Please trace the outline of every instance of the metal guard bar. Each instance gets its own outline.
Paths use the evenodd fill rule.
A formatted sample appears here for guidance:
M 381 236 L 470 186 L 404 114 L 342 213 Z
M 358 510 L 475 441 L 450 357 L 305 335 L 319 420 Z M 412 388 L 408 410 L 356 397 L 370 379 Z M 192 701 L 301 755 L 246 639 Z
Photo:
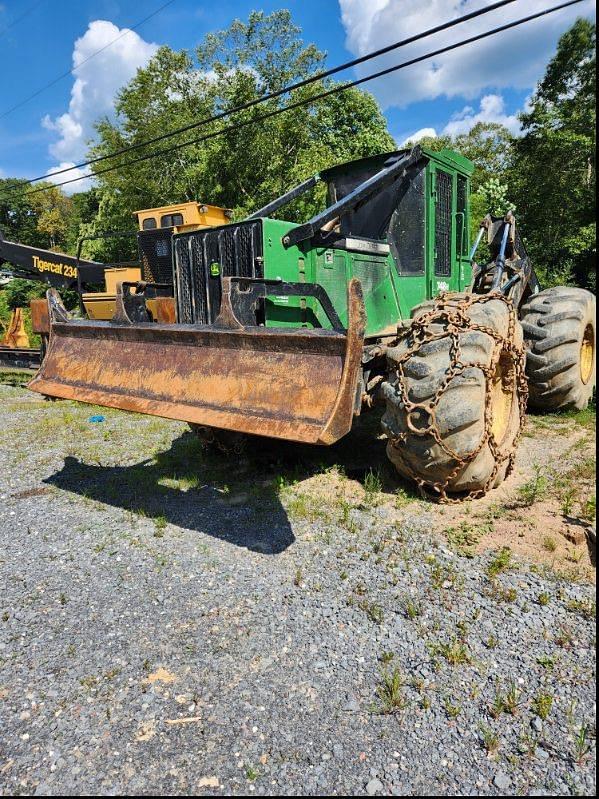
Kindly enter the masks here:
M 346 196 L 313 217 L 307 222 L 289 231 L 282 241 L 285 246 L 290 246 L 310 238 L 328 222 L 337 217 L 343 215 L 367 199 L 373 194 L 396 179 L 421 158 L 422 152 L 420 147 L 416 146 L 412 150 L 390 166 L 381 170 L 373 176 L 362 183 Z

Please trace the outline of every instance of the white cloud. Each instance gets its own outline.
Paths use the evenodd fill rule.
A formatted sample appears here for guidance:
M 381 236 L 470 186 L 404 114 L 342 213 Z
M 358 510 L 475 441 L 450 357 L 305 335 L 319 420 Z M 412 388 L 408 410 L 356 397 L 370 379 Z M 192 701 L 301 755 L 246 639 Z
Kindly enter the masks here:
M 478 122 L 503 124 L 514 136 L 520 132 L 521 126 L 516 114 L 511 115 L 505 113 L 505 102 L 503 96 L 496 94 L 489 94 L 482 97 L 478 112 L 470 106 L 464 107 L 461 111 L 454 114 L 443 130 L 443 134 L 453 136 L 468 133 Z
M 87 174 L 87 170 L 75 168 L 74 162 L 62 162 L 46 173 L 48 182 L 57 184 L 67 180 L 71 180 Z M 85 179 L 79 180 L 75 183 L 70 183 L 62 187 L 62 190 L 68 195 L 81 191 L 85 191 L 91 187 L 92 183 L 92 179 Z M 52 174 L 67 168 L 68 172 L 60 174 Z
M 88 143 L 94 134 L 94 123 L 104 116 L 112 116 L 114 112 L 114 101 L 117 91 L 134 76 L 138 68 L 144 66 L 158 49 L 158 45 L 144 41 L 137 33 L 126 28 L 120 29 L 109 21 L 96 20 L 90 23 L 84 35 L 75 41 L 73 53 L 74 80 L 68 111 L 53 119 L 47 116 L 42 119 L 43 127 L 58 134 L 58 139 L 50 145 L 49 152 L 61 165 L 77 163 L 85 157 Z M 59 177 L 64 180 L 70 178 L 75 173 L 68 173 Z M 81 184 L 72 184 L 74 190 L 80 190 Z M 103 48 L 107 49 L 90 58 L 95 53 Z M 106 46 L 119 37 L 111 46 Z
M 592 15 L 595 3 L 586 0 L 581 4 L 560 11 L 397 72 L 368 84 L 385 107 L 404 107 L 413 102 L 433 99 L 443 96 L 473 99 L 486 89 L 498 90 L 504 88 L 527 89 L 533 87 L 542 74 L 560 36 L 579 15 Z M 339 0 L 347 47 L 354 54 L 360 56 L 487 5 L 487 0 L 345 0 Z M 547 0 L 529 0 L 525 3 L 515 3 L 395 51 L 357 68 L 360 76 L 413 58 L 546 8 Z
M 401 148 L 405 146 L 409 143 L 414 144 L 420 141 L 425 138 L 433 138 L 437 137 L 437 133 L 435 128 L 430 127 L 426 127 L 418 130 L 404 139 L 399 146 Z

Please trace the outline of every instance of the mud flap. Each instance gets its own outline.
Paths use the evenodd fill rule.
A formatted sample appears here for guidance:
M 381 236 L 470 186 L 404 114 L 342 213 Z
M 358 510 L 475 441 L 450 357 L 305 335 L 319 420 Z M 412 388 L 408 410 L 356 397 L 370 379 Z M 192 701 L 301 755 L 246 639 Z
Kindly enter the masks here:
M 109 322 L 70 319 L 55 292 L 48 292 L 51 327 L 48 349 L 40 370 L 28 387 L 47 396 L 70 399 L 240 432 L 309 443 L 331 444 L 350 431 L 355 410 L 365 326 L 365 313 L 360 282 L 352 279 L 348 286 L 348 328 L 346 332 L 238 326 L 226 311 L 213 326 L 142 322 L 130 323 L 122 312 Z

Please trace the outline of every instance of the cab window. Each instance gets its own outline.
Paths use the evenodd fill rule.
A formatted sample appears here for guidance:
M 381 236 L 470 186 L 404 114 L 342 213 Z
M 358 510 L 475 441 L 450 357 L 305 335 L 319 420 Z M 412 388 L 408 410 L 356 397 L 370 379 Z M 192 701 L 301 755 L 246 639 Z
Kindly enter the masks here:
M 183 217 L 181 213 L 171 214 L 165 215 L 161 217 L 161 227 L 164 228 L 170 227 L 179 226 L 183 225 Z
M 145 230 L 151 230 L 156 229 L 157 226 L 156 221 L 154 217 L 148 217 L 143 220 L 142 225 L 142 229 Z
M 425 168 L 420 168 L 409 180 L 400 185 L 399 193 L 396 206 L 391 216 L 388 233 L 388 239 L 392 255 L 400 275 L 423 275 L 425 270 Z

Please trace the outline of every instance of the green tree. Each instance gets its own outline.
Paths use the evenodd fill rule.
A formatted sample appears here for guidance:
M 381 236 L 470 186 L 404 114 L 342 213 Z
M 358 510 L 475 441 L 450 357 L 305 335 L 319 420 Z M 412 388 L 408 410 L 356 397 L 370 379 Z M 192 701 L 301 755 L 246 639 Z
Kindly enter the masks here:
M 472 179 L 472 188 L 475 192 L 490 180 L 496 179 L 504 183 L 508 183 L 512 158 L 511 156 L 515 139 L 506 127 L 497 123 L 488 123 L 478 122 L 466 133 L 454 136 L 446 135 L 435 137 L 426 137 L 420 140 L 420 144 L 432 150 L 452 149 L 470 159 L 476 166 Z
M 134 228 L 133 210 L 195 199 L 233 209 L 236 218 L 240 218 L 327 165 L 396 148 L 383 115 L 371 94 L 353 89 L 258 122 L 256 118 L 300 99 L 309 99 L 322 90 L 339 84 L 330 81 L 318 82 L 215 123 L 176 136 L 160 144 L 139 150 L 143 153 L 171 146 L 170 153 L 98 176 L 98 209 L 95 221 L 85 227 L 85 231 Z M 97 127 L 99 139 L 90 155 L 104 154 L 228 110 L 307 77 L 323 68 L 325 55 L 312 44 L 304 44 L 288 10 L 267 14 L 252 11 L 247 21 L 236 20 L 224 31 L 208 34 L 193 54 L 162 47 L 146 67 L 140 70 L 116 98 L 116 121 L 102 120 Z M 285 217 L 294 220 L 314 210 L 323 197 L 316 194 L 284 209 Z M 240 128 L 178 150 L 176 145 L 211 134 L 234 123 L 249 123 Z M 113 243 L 100 243 L 86 251 L 89 256 L 105 257 Z M 128 159 L 124 156 L 109 163 L 121 163 Z
M 64 249 L 77 226 L 74 202 L 72 198 L 66 196 L 61 189 L 47 182 L 35 183 L 35 188 L 44 188 L 43 192 L 33 193 L 30 185 L 20 179 L 8 179 L 0 180 L 0 228 L 5 238 L 28 245 L 48 249 Z
M 511 201 L 511 170 L 515 138 L 506 127 L 497 123 L 488 123 L 478 122 L 469 132 L 455 136 L 445 135 L 434 137 L 426 137 L 420 140 L 421 145 L 435 151 L 446 149 L 454 150 L 468 158 L 474 163 L 475 167 L 471 182 L 472 186 L 470 224 L 470 238 L 472 242 L 478 233 L 481 221 L 487 214 L 502 215 L 514 207 Z M 483 242 L 477 254 L 477 260 L 484 261 L 491 255 Z
M 581 285 L 595 288 L 596 231 L 596 194 L 595 143 L 596 105 L 595 95 L 596 39 L 595 24 L 580 18 L 559 40 L 557 50 L 532 98 L 529 110 L 521 116 L 524 136 L 516 142 L 512 182 L 521 225 L 535 266 L 547 284 L 572 280 Z

